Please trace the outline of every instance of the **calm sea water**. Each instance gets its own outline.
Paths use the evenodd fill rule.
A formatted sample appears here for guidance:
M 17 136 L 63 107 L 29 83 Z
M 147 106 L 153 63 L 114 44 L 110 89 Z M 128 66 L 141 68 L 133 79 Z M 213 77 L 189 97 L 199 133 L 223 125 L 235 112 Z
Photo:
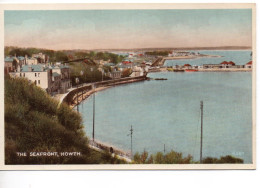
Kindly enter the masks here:
M 128 136 L 131 124 L 134 130 L 133 137 L 133 148 L 134 152 L 142 152 L 144 149 L 150 153 L 154 153 L 159 151 L 163 152 L 165 143 L 166 152 L 173 150 L 182 152 L 184 156 L 191 154 L 195 160 L 199 160 L 200 144 L 200 101 L 203 100 L 204 104 L 204 125 L 203 156 L 220 157 L 220 156 L 231 155 L 244 159 L 245 163 L 252 163 L 252 73 L 248 72 L 237 72 L 217 73 L 202 72 L 186 73 L 163 72 L 159 73 L 152 73 L 147 76 L 154 78 L 166 78 L 169 80 L 163 81 L 146 81 L 114 87 L 100 92 L 96 94 L 96 109 L 95 138 L 105 143 L 111 144 L 126 151 L 130 151 L 130 137 Z M 80 111 L 83 115 L 83 119 L 85 127 L 86 133 L 91 139 L 92 135 L 92 111 L 93 97 L 91 97 L 80 105 Z M 239 56 L 240 58 L 234 57 L 231 60 L 244 58 L 246 62 L 250 60 L 246 56 L 250 56 L 250 52 L 235 52 L 227 51 L 222 54 L 231 54 Z M 194 60 L 198 66 L 200 61 L 204 58 Z M 222 51 L 216 51 L 216 53 L 211 53 L 219 55 Z M 210 63 L 212 58 L 207 60 Z
M 218 64 L 224 61 L 232 61 L 236 63 L 238 65 L 243 65 L 251 61 L 251 51 L 197 51 L 201 53 L 201 54 L 212 55 L 218 55 L 223 57 L 215 58 L 200 58 L 196 59 L 178 60 L 170 60 L 166 61 L 165 66 L 173 66 L 177 64 L 180 65 L 189 64 L 193 65 L 197 65 L 199 66 L 205 64 Z

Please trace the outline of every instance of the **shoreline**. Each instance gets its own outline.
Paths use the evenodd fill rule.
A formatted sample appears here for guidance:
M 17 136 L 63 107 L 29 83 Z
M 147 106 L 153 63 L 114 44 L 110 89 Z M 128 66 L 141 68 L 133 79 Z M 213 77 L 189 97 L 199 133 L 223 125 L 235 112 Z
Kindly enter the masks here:
M 200 54 L 202 55 L 194 56 L 183 56 L 169 57 L 165 57 L 161 60 L 163 61 L 170 60 L 178 60 L 187 59 L 191 59 L 206 58 L 219 58 L 224 56 L 216 55 L 208 55 Z
M 234 69 L 231 68 L 227 69 L 196 69 L 199 70 L 194 72 L 252 72 L 252 69 L 246 68 L 240 68 Z M 161 67 L 163 68 L 159 68 L 152 70 L 150 70 L 149 73 L 164 72 L 173 72 L 177 73 L 174 71 L 171 71 L 167 70 L 167 67 Z M 180 73 L 186 73 L 185 72 L 185 68 L 184 70 L 183 68 L 184 71 Z M 178 73 L 179 73 L 181 72 L 177 72 Z
M 77 88 L 74 88 L 69 91 L 61 96 L 59 96 L 60 103 L 66 103 L 72 108 L 76 107 L 78 105 L 83 101 L 85 100 L 94 93 L 119 85 L 137 82 L 146 80 L 147 78 L 145 74 L 144 76 L 134 77 L 130 77 L 112 80 L 98 82 L 90 83 L 84 85 L 84 84 Z M 97 86 L 95 87 L 97 88 L 93 89 L 93 85 Z M 78 104 L 77 102 L 78 99 Z
M 77 98 L 75 99 L 73 99 L 73 104 L 68 106 L 72 107 L 70 108 L 75 108 L 76 106 L 81 104 L 82 101 L 83 103 L 83 101 L 88 99 L 92 94 L 109 88 L 112 86 L 107 86 L 105 87 L 101 87 L 94 89 L 89 90 L 91 91 L 83 92 L 83 96 L 82 94 L 79 94 L 78 99 L 78 105 L 77 102 Z

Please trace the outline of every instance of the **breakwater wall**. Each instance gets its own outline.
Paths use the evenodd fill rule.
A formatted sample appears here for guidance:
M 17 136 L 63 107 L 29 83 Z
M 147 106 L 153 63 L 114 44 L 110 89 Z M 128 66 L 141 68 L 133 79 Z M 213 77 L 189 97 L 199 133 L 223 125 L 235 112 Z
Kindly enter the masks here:
M 123 78 L 110 80 L 103 81 L 80 85 L 76 88 L 75 88 L 66 94 L 66 95 L 62 100 L 61 102 L 63 103 L 67 103 L 69 106 L 73 107 L 75 106 L 84 100 L 93 93 L 101 90 L 104 89 L 118 85 L 136 82 L 143 81 L 147 79 L 147 77 L 145 74 L 144 76 L 132 77 Z M 94 88 L 95 86 L 95 90 Z

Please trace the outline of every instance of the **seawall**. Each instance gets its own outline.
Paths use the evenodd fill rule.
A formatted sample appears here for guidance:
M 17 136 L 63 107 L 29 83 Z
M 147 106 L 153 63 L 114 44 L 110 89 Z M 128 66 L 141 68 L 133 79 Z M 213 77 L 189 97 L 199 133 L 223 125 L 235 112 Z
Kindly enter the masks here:
M 88 98 L 89 96 L 95 92 L 103 90 L 114 86 L 119 85 L 137 82 L 146 80 L 147 79 L 146 74 L 145 76 L 131 77 L 103 81 L 80 85 L 67 93 L 66 94 L 61 100 L 61 103 L 66 103 L 72 108 L 79 104 L 84 100 Z M 95 89 L 94 87 L 95 85 Z

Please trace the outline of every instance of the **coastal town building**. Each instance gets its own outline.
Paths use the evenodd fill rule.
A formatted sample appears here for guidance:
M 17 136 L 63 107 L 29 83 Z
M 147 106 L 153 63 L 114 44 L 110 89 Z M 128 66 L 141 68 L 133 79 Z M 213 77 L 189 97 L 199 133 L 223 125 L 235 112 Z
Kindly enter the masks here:
M 122 72 L 118 70 L 114 70 L 114 71 L 108 73 L 107 76 L 111 78 L 112 79 L 117 79 L 121 78 L 122 74 Z
M 222 61 L 224 62 L 220 63 L 223 69 L 224 68 L 231 68 L 236 65 L 235 64 L 235 63 L 231 61 L 230 62 Z
M 189 64 L 184 64 L 183 67 L 185 69 L 189 69 L 193 67 Z
M 234 68 L 232 69 L 241 68 L 247 68 L 243 65 L 237 65 L 233 62 L 232 61 L 226 62 L 228 61 L 223 61 L 222 63 L 218 64 L 203 64 L 203 67 L 201 68 L 206 69 L 227 69 Z
M 202 68 L 205 69 L 218 69 L 222 68 L 222 65 L 220 64 L 203 64 Z
M 251 69 L 252 67 L 252 61 L 248 62 L 245 66 L 245 68 Z
M 129 76 L 132 77 L 144 76 L 145 72 L 144 68 L 142 68 L 138 66 L 134 66 L 132 70 L 132 74 Z
M 9 56 L 5 57 L 5 74 L 16 71 L 17 67 L 18 69 L 18 64 L 19 66 L 30 65 L 36 65 L 40 63 L 45 64 L 48 62 L 48 56 L 42 53 L 37 53 L 39 54 L 33 54 L 32 57 L 28 57 L 28 55 L 22 56 L 18 56 L 17 58 L 15 54 L 14 56 Z
M 32 54 L 32 58 L 36 58 L 38 63 L 48 63 L 49 59 L 50 58 L 46 55 L 42 53 L 38 53 L 36 54 Z
M 25 55 L 25 65 L 34 65 L 38 64 L 37 58 L 31 57 L 27 57 L 29 56 Z
M 18 56 L 17 58 L 19 62 L 18 63 L 20 66 L 25 65 L 25 57 L 21 56 Z
M 34 65 L 25 65 L 21 66 L 19 65 L 17 69 L 13 72 L 9 72 L 10 77 L 19 77 L 26 78 L 31 82 L 40 87 L 45 91 L 50 94 L 61 93 L 65 93 L 71 87 L 70 74 L 70 70 L 68 66 L 59 64 L 58 65 L 50 66 L 45 65 L 41 64 L 38 64 Z
M 51 93 L 51 88 L 52 82 L 51 77 L 51 73 L 50 69 L 42 65 L 25 65 L 21 67 L 19 65 L 18 68 L 15 72 L 11 72 L 8 74 L 12 77 L 19 77 L 26 78 L 31 82 L 45 90 L 47 93 Z
M 53 66 L 49 66 L 50 70 L 51 69 L 53 74 L 57 77 L 59 76 L 57 75 L 60 75 L 59 88 L 57 92 L 59 93 L 63 93 L 67 92 L 68 89 L 71 88 L 70 74 L 70 69 L 68 65 L 64 65 L 60 63 L 55 63 L 57 64 Z M 55 72 L 57 74 L 54 74 Z M 59 78 L 55 78 L 57 79 Z
M 9 56 L 5 58 L 4 61 L 4 70 L 5 74 L 8 74 L 10 72 L 14 72 L 16 68 L 18 65 L 19 60 L 15 57 L 9 57 Z
M 56 72 L 52 72 L 52 81 L 51 90 L 53 94 L 56 93 L 60 93 L 61 79 L 61 75 Z

